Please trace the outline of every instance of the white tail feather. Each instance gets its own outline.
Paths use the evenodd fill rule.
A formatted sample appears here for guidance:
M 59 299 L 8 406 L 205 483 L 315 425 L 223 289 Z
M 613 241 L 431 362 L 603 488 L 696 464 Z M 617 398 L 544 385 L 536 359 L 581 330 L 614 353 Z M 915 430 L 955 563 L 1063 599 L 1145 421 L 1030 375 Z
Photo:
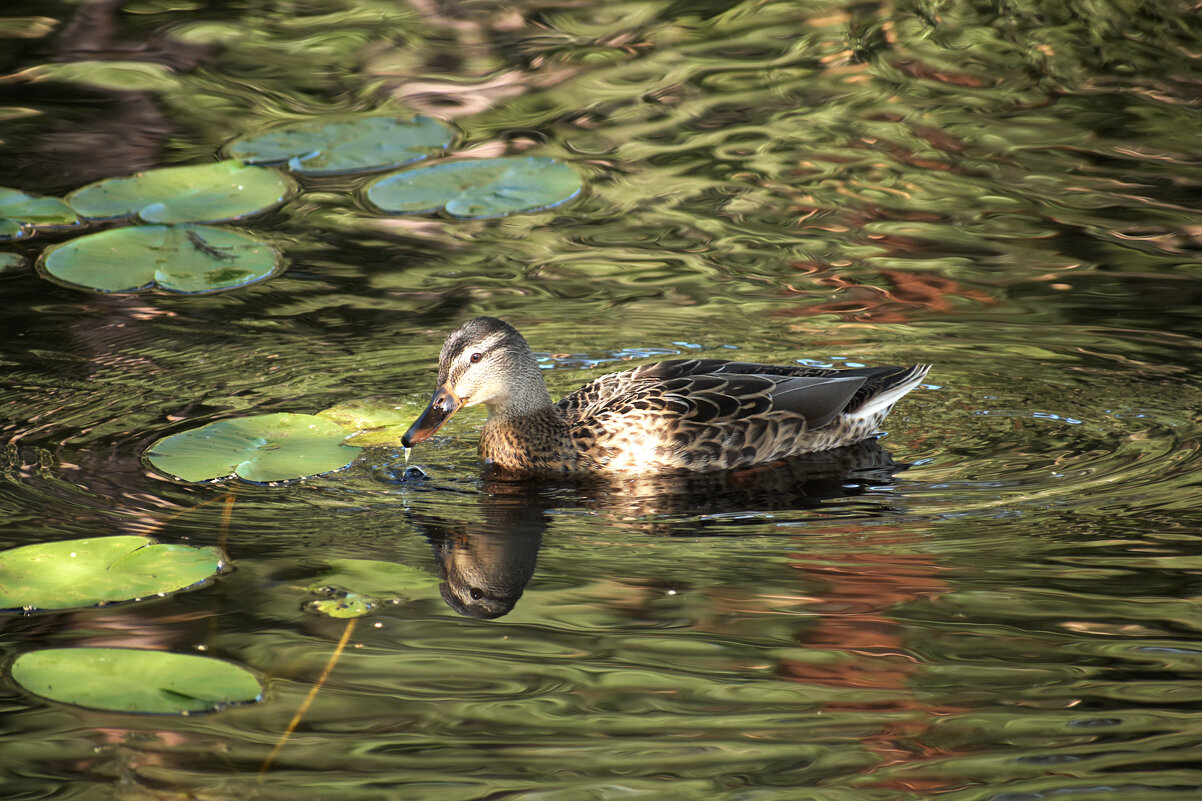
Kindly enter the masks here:
M 933 366 L 928 364 L 919 364 L 913 366 L 900 377 L 894 385 L 874 396 L 868 398 L 864 405 L 850 412 L 850 417 L 866 419 L 879 414 L 884 415 L 893 404 L 919 385 Z

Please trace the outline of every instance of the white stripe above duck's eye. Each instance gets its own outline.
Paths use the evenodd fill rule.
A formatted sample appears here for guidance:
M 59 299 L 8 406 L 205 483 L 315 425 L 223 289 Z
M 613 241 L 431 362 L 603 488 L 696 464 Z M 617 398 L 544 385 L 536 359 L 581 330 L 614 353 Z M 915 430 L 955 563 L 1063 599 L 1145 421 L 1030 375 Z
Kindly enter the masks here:
M 469 348 L 464 350 L 459 356 L 456 361 L 461 362 L 465 367 L 471 363 L 470 358 L 473 353 L 477 353 L 486 354 L 496 346 L 500 341 L 506 337 L 506 332 L 502 331 L 496 333 L 481 341 L 476 342 Z

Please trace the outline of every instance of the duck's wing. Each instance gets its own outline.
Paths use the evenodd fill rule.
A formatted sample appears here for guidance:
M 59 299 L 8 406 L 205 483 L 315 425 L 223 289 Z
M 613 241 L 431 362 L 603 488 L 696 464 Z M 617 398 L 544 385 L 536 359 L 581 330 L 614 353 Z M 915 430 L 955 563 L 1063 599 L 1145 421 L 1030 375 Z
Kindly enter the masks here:
M 583 386 L 560 401 L 558 406 L 571 420 L 581 416 L 599 403 L 607 403 L 620 396 L 633 387 L 645 385 L 649 382 L 664 382 L 676 379 L 708 375 L 775 375 L 820 376 L 837 375 L 839 371 L 829 369 L 771 365 L 713 359 L 680 359 L 648 364 L 626 371 L 604 375 Z
M 869 377 L 813 368 L 797 368 L 798 372 L 820 372 L 796 376 L 790 367 L 710 360 L 685 360 L 655 364 L 600 378 L 559 402 L 579 449 L 607 467 L 721 469 L 772 460 L 795 451 L 797 438 L 807 431 L 825 425 L 842 412 Z

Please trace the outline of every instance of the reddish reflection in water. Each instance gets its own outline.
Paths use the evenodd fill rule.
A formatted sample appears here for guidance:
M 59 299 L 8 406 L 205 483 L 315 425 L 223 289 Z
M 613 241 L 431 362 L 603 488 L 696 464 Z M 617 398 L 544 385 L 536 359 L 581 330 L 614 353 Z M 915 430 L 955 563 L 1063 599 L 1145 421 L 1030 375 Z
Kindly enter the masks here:
M 778 667 L 782 679 L 839 688 L 895 691 L 886 704 L 874 699 L 859 703 L 836 702 L 824 704 L 826 711 L 873 710 L 882 724 L 863 738 L 863 746 L 880 760 L 870 769 L 874 773 L 891 766 L 904 766 L 949 756 L 944 751 L 924 745 L 922 738 L 935 718 L 958 712 L 959 708 L 929 705 L 911 689 L 911 682 L 923 664 L 906 646 L 906 630 L 890 616 L 890 609 L 906 602 L 937 597 L 949 589 L 938 574 L 942 570 L 931 557 L 877 551 L 816 557 L 797 553 L 789 564 L 804 573 L 807 585 L 816 583 L 822 588 L 810 609 L 819 615 L 818 624 L 799 637 L 805 648 L 837 653 L 841 658 L 811 662 L 783 659 Z M 944 780 L 928 775 L 918 778 L 890 778 L 872 784 L 910 791 L 948 791 L 963 784 L 960 777 Z M 900 531 L 890 536 L 877 531 L 872 543 L 881 549 L 911 545 L 915 538 Z M 905 713 L 893 718 L 879 714 L 890 710 Z

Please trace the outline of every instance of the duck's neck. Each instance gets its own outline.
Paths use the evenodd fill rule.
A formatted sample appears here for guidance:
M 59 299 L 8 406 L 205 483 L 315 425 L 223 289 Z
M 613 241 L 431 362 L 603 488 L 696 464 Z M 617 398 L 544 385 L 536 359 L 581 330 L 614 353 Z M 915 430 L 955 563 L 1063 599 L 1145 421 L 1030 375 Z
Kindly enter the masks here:
M 490 417 L 482 429 L 479 444 L 480 457 L 486 462 L 506 470 L 527 473 L 549 473 L 571 471 L 578 455 L 571 439 L 566 421 L 562 413 L 551 404 L 549 397 L 546 406 L 521 414 L 507 413 L 498 415 L 490 408 Z

